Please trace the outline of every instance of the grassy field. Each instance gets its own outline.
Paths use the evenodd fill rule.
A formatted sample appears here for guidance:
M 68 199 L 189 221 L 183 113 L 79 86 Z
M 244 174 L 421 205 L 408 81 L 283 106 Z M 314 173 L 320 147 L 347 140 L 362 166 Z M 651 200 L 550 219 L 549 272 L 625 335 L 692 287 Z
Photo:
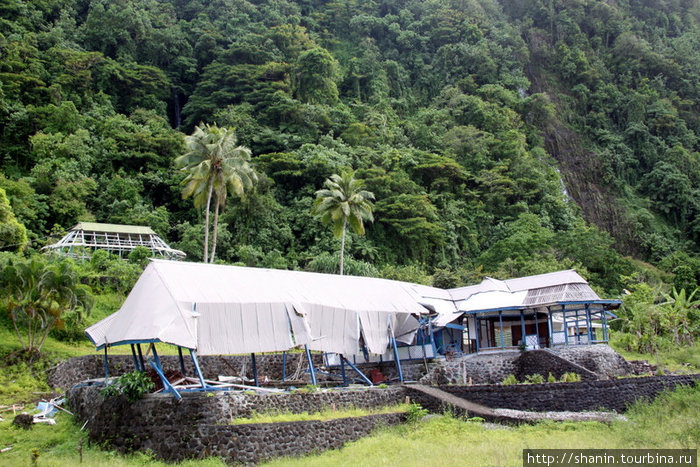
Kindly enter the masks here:
M 350 443 L 342 449 L 297 459 L 279 459 L 265 465 L 272 466 L 326 466 L 389 465 L 418 466 L 426 465 L 521 466 L 522 448 L 696 448 L 700 445 L 700 386 L 695 385 L 662 395 L 651 404 L 637 404 L 628 413 L 629 421 L 607 425 L 595 422 L 570 422 L 564 423 L 546 422 L 513 428 L 461 420 L 448 415 L 430 416 L 419 422 L 380 430 L 373 436 Z M 0 423 L 0 449 L 11 446 L 11 450 L 0 454 L 0 465 L 15 466 L 30 465 L 33 451 L 38 454 L 37 464 L 41 466 L 55 466 L 76 465 L 80 464 L 79 445 L 83 444 L 83 466 L 156 466 L 167 465 L 152 459 L 148 454 L 124 455 L 87 446 L 85 433 L 64 414 L 58 414 L 56 426 L 35 425 L 31 432 L 12 427 L 9 420 Z M 225 466 L 218 458 L 203 461 L 192 461 L 178 464 L 184 466 Z

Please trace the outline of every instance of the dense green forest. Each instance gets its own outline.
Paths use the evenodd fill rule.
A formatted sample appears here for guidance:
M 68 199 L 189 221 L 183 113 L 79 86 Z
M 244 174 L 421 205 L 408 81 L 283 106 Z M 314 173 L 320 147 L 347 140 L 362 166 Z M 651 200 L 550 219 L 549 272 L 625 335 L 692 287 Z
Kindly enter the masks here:
M 315 193 L 331 175 L 350 167 L 375 196 L 374 221 L 363 236 L 348 234 L 346 271 L 448 286 L 471 284 L 487 274 L 503 278 L 575 267 L 606 295 L 616 296 L 642 282 L 692 291 L 700 280 L 700 4 L 695 0 L 375 0 L 269 0 L 6 0 L 0 6 L 0 184 L 1 244 L 7 250 L 41 248 L 79 220 L 149 225 L 193 260 L 202 259 L 203 212 L 181 196 L 185 175 L 173 162 L 184 150 L 184 139 L 201 123 L 235 128 L 239 143 L 249 148 L 259 181 L 244 199 L 230 198 L 220 219 L 217 259 L 231 264 L 326 271 L 337 265 L 338 242 L 311 212 Z

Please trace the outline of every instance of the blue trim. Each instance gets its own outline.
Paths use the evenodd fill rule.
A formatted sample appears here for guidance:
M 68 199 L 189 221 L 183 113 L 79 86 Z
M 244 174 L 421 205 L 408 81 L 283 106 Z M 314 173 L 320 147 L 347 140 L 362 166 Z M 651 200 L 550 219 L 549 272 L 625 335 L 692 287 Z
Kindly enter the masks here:
M 144 339 L 140 340 L 128 340 L 120 341 L 113 343 L 103 344 L 96 347 L 96 350 L 101 350 L 106 347 L 110 347 L 122 345 L 139 344 L 144 344 L 149 343 L 147 344 L 160 343 L 166 343 L 158 339 Z
M 491 312 L 502 311 L 518 311 L 522 309 L 524 309 L 524 307 L 520 306 L 513 306 L 511 307 L 505 307 L 486 309 L 479 310 L 465 311 L 464 313 L 469 315 L 473 315 Z
M 462 331 L 466 328 L 464 326 L 455 324 L 448 323 L 443 327 L 447 328 L 459 330 L 463 330 Z
M 559 305 L 563 306 L 568 305 L 584 305 L 596 304 L 621 305 L 622 301 L 617 299 L 605 300 L 599 300 L 570 301 L 552 302 L 546 306 Z M 533 306 L 511 306 L 507 307 L 503 307 L 466 311 L 463 312 L 464 314 L 471 315 L 502 311 L 516 311 L 533 309 Z M 538 307 L 544 305 L 535 305 Z M 566 310 L 570 312 L 574 310 Z M 606 309 L 605 311 L 609 313 Z

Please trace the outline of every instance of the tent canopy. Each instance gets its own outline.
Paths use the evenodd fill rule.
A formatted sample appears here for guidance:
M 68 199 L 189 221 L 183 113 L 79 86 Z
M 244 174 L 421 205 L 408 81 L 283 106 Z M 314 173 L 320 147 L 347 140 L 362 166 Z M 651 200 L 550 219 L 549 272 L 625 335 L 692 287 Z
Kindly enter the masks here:
M 385 351 L 392 335 L 402 341 L 410 340 L 419 322 L 413 317 L 428 311 L 419 302 L 421 297 L 410 284 L 376 278 L 330 275 L 305 272 L 152 260 L 136 284 L 119 311 L 87 329 L 87 334 L 97 347 L 143 342 L 163 342 L 197 350 L 201 355 L 280 351 L 308 344 L 310 349 L 351 355 L 360 353 L 360 336 L 370 352 L 379 354 Z
M 496 309 L 535 308 L 564 302 L 609 304 L 614 301 L 601 301 L 584 279 L 572 270 L 502 281 L 488 278 L 478 285 L 448 290 L 397 281 L 373 278 L 159 260 L 152 260 L 139 279 L 119 311 L 88 328 L 85 332 L 98 348 L 132 343 L 163 342 L 195 350 L 202 355 L 251 353 L 287 350 L 304 344 L 313 350 L 350 355 L 360 355 L 362 342 L 370 353 L 384 354 L 392 337 L 410 344 L 419 325 L 416 316 L 431 314 L 434 327 L 441 327 L 467 313 L 478 313 Z

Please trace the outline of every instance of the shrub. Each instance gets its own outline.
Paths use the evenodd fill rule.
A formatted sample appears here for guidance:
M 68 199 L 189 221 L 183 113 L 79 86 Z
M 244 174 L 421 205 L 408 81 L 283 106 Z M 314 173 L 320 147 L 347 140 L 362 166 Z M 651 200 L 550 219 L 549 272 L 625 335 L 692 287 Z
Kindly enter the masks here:
M 562 376 L 561 381 L 564 382 L 580 382 L 582 377 L 578 374 L 574 372 L 568 372 L 563 375 Z
M 550 371 L 547 378 L 547 382 L 551 383 L 556 382 L 558 381 Z
M 117 396 L 124 395 L 131 402 L 138 400 L 145 394 L 155 390 L 155 384 L 145 372 L 135 371 L 123 375 L 115 380 L 101 391 L 103 397 Z
M 407 413 L 407 421 L 415 424 L 428 414 L 428 410 L 423 408 L 420 404 L 412 403 L 409 407 Z
M 518 384 L 517 378 L 512 374 L 509 374 L 502 382 L 501 384 L 504 385 L 513 385 Z
M 544 377 L 540 374 L 533 374 L 531 375 L 526 375 L 525 379 L 527 383 L 536 384 L 543 383 L 544 381 Z

